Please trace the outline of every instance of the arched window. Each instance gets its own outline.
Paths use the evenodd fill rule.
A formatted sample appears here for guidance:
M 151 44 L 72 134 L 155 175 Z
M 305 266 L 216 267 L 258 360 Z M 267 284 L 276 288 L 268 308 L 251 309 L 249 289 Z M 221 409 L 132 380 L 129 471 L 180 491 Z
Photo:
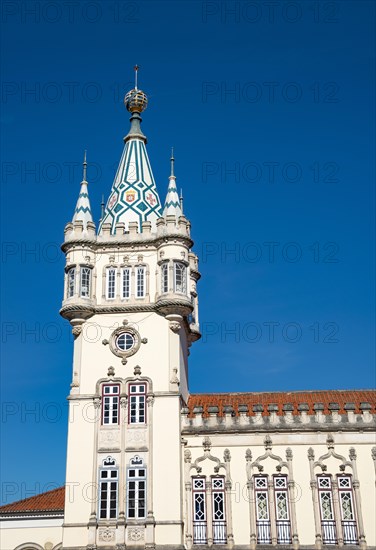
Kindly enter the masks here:
M 288 491 L 288 481 L 286 475 L 273 475 L 270 480 L 268 475 L 254 475 L 255 504 L 256 516 L 257 540 L 258 544 L 272 544 L 272 518 L 275 518 L 275 523 L 277 540 L 277 544 L 291 544 L 291 530 Z M 268 493 L 269 482 L 273 487 L 273 493 Z M 271 507 L 274 506 L 274 514 L 272 514 Z
M 355 514 L 354 497 L 352 487 L 352 480 L 351 475 L 337 474 L 336 487 L 338 491 L 339 510 L 340 518 L 338 518 L 342 533 L 337 533 L 336 518 L 336 512 L 334 504 L 335 496 L 333 493 L 335 486 L 331 475 L 317 475 L 317 483 L 322 533 L 322 540 L 324 544 L 337 544 L 339 536 L 343 539 L 344 544 L 358 544 L 357 524 Z
M 213 541 L 214 544 L 226 544 L 227 540 L 226 525 L 225 496 L 225 478 L 222 476 L 212 476 L 207 484 L 206 477 L 198 476 L 192 478 L 193 516 L 193 544 L 207 544 L 208 535 L 207 534 L 207 528 L 208 522 L 210 522 L 212 531 Z M 211 497 L 211 518 L 207 514 L 207 499 Z

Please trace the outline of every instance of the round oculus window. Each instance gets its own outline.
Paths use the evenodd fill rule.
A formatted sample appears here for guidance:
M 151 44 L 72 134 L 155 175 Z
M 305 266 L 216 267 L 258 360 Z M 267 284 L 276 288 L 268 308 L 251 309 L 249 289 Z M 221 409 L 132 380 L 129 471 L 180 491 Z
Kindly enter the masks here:
M 135 344 L 135 340 L 134 335 L 128 332 L 122 332 L 117 336 L 116 341 L 116 346 L 120 351 L 125 352 L 130 350 Z

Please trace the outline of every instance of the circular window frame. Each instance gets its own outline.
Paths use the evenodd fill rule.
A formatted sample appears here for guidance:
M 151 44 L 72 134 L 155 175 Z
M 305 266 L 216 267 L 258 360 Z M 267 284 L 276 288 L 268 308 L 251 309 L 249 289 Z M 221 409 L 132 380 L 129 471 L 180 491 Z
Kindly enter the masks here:
M 109 345 L 112 352 L 117 356 L 123 358 L 129 357 L 133 355 L 139 350 L 141 343 L 141 339 L 140 335 L 137 330 L 131 327 L 126 327 L 122 326 L 117 329 L 112 333 L 109 341 Z M 117 342 L 119 337 L 124 334 L 125 335 L 127 334 L 131 336 L 134 342 L 132 346 L 128 349 L 123 350 L 118 346 Z

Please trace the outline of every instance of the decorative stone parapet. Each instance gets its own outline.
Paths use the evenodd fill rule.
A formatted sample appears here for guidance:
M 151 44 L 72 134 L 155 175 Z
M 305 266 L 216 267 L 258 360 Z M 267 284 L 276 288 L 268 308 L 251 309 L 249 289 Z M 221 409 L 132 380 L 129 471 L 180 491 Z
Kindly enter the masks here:
M 275 430 L 279 431 L 290 430 L 339 430 L 371 430 L 376 428 L 376 413 L 375 406 L 363 401 L 357 408 L 354 403 L 345 403 L 342 409 L 338 403 L 330 403 L 327 407 L 322 403 L 314 403 L 312 407 L 306 403 L 301 403 L 296 407 L 291 403 L 287 403 L 281 406 L 276 403 L 269 403 L 266 407 L 261 404 L 254 404 L 251 408 L 247 405 L 226 405 L 220 408 L 218 405 L 196 406 L 192 409 L 184 406 L 181 411 L 182 425 L 182 433 L 200 432 L 245 431 Z

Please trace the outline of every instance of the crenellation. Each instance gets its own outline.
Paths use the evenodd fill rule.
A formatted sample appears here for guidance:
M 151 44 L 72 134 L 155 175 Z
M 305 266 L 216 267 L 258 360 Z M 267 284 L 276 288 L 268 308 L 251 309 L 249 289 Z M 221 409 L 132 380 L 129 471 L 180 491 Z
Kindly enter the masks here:
M 115 235 L 123 235 L 125 232 L 125 223 L 121 222 L 117 222 L 115 226 Z
M 150 235 L 152 231 L 152 225 L 150 221 L 143 221 L 142 224 L 142 233 L 145 235 Z
M 109 223 L 106 223 L 102 224 L 102 233 L 103 239 L 108 239 L 111 235 L 111 224 Z
M 96 227 L 94 222 L 90 222 L 90 221 L 86 224 L 88 236 L 91 238 L 95 238 L 96 234 Z

